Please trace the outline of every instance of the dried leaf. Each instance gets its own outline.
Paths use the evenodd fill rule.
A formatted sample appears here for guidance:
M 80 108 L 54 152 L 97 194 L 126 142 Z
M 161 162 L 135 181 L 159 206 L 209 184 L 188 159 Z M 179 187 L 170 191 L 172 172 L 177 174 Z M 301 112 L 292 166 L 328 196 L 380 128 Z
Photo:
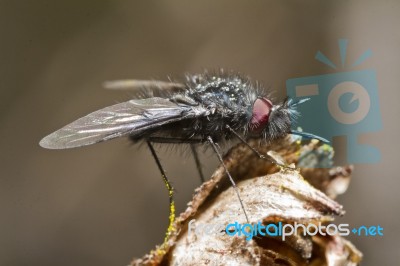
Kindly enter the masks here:
M 205 234 L 197 235 L 192 230 L 188 231 L 189 222 L 195 218 L 195 225 L 225 225 L 236 222 L 243 224 L 247 223 L 234 190 L 226 179 L 223 167 L 219 167 L 211 179 L 198 188 L 186 211 L 177 218 L 176 225 L 177 232 L 169 238 L 168 244 L 158 248 L 150 254 L 132 263 L 134 265 L 157 265 L 161 264 L 178 265 L 322 265 L 356 265 L 361 259 L 361 254 L 348 242 L 340 237 L 306 236 L 302 234 L 293 235 L 282 241 L 281 237 L 266 237 L 257 236 L 248 242 L 243 236 L 230 236 L 224 233 Z M 300 223 L 305 225 L 331 222 L 335 215 L 344 215 L 343 207 L 321 191 L 328 193 L 332 198 L 346 190 L 352 167 L 328 169 L 303 169 L 299 172 L 295 170 L 280 170 L 268 161 L 257 158 L 246 146 L 240 144 L 231 149 L 223 160 L 232 175 L 237 181 L 237 185 L 251 224 L 260 222 L 264 225 L 275 223 L 289 224 Z M 314 141 L 302 146 L 297 141 L 287 138 L 271 144 L 267 149 L 278 152 L 284 161 L 291 163 L 297 163 L 302 149 L 313 149 L 320 145 Z M 261 148 L 262 153 L 268 153 L 266 149 Z M 254 140 L 250 143 L 254 145 L 258 143 Z

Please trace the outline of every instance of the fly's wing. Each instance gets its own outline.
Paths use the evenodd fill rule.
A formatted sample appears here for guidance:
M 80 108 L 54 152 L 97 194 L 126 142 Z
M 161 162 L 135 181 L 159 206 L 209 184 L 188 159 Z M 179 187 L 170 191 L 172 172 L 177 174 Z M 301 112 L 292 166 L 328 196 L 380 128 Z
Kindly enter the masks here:
M 193 106 L 179 105 L 163 98 L 154 97 L 154 98 L 132 100 L 104 108 L 79 119 L 47 136 L 40 141 L 40 146 L 50 149 L 62 149 L 78 147 L 93 144 L 104 141 L 123 136 L 132 135 L 170 123 L 190 118 L 199 117 L 206 114 L 206 109 L 200 106 Z
M 181 83 L 160 81 L 154 80 L 116 80 L 114 81 L 106 81 L 103 85 L 106 89 L 121 90 L 129 90 L 134 92 L 137 96 L 141 98 L 145 98 L 163 96 L 168 96 L 185 90 L 185 85 Z

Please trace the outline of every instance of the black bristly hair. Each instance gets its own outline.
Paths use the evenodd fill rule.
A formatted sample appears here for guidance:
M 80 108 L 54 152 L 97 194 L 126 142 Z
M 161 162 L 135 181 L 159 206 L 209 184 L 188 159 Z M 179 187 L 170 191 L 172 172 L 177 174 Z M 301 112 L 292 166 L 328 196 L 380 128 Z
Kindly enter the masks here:
M 268 142 L 274 139 L 282 137 L 290 132 L 291 119 L 298 115 L 295 108 L 296 102 L 290 99 L 286 99 L 281 103 L 273 105 L 268 121 L 261 131 L 252 131 L 253 126 L 251 122 L 253 115 L 253 106 L 256 100 L 261 98 L 270 100 L 271 94 L 252 82 L 249 78 L 236 73 L 221 70 L 213 72 L 205 72 L 201 74 L 194 75 L 186 74 L 185 90 L 177 92 L 170 96 L 171 99 L 179 99 L 178 103 L 200 105 L 208 111 L 209 115 L 188 120 L 183 120 L 176 124 L 164 127 L 167 131 L 174 130 L 166 135 L 173 134 L 183 136 L 186 138 L 199 138 L 204 141 L 209 135 L 217 142 L 223 141 L 233 137 L 231 130 L 227 130 L 227 126 L 231 128 L 240 134 L 245 138 L 250 137 L 261 137 Z

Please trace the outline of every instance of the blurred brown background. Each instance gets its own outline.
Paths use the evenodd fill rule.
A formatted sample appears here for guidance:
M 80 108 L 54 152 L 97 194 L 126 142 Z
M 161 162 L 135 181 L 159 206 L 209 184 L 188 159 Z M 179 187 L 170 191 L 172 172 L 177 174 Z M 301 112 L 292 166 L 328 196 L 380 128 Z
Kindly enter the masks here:
M 1 1 L 0 6 L 0 177 L 0 265 L 125 265 L 135 256 L 141 256 L 162 241 L 167 224 L 168 206 L 167 194 L 148 149 L 132 147 L 125 138 L 80 149 L 53 151 L 41 149 L 37 144 L 42 137 L 87 113 L 129 98 L 128 93 L 107 91 L 101 88 L 102 81 L 125 78 L 164 79 L 169 75 L 180 78 L 183 72 L 198 72 L 205 68 L 226 68 L 240 71 L 276 90 L 279 97 L 285 95 L 285 79 L 334 72 L 313 58 L 318 49 L 334 60 L 339 61 L 338 38 L 349 38 L 348 58 L 353 62 L 364 50 L 371 49 L 374 55 L 357 69 L 374 68 L 377 74 L 384 131 L 364 136 L 363 140 L 379 148 L 382 153 L 382 163 L 357 166 L 349 191 L 339 199 L 348 213 L 337 221 L 353 225 L 381 225 L 384 229 L 384 237 L 349 237 L 365 256 L 363 265 L 395 265 L 400 259 L 398 239 L 399 199 L 398 150 L 400 78 L 400 3 L 396 1 L 227 1 L 42 1 Z M 160 155 L 177 190 L 178 211 L 182 211 L 199 182 L 192 158 L 161 148 Z M 214 155 L 206 155 L 202 157 L 208 176 L 218 164 Z

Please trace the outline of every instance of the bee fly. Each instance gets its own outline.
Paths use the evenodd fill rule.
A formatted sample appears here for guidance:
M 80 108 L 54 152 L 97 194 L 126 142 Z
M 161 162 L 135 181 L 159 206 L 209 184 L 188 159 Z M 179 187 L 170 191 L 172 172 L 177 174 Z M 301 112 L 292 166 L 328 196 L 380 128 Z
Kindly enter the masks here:
M 134 141 L 145 141 L 149 148 L 161 173 L 164 182 L 169 192 L 170 209 L 169 222 L 165 240 L 174 231 L 175 207 L 173 195 L 173 188 L 168 179 L 153 146 L 153 143 L 185 143 L 190 145 L 201 178 L 204 182 L 195 144 L 208 143 L 215 152 L 227 175 L 236 193 L 247 221 L 248 217 L 233 179 L 223 161 L 218 143 L 231 138 L 236 138 L 245 144 L 258 156 L 279 164 L 271 158 L 264 156 L 246 142 L 247 137 L 262 137 L 267 142 L 284 136 L 288 134 L 294 134 L 317 139 L 327 142 L 326 140 L 312 134 L 291 130 L 291 120 L 297 116 L 296 107 L 306 100 L 296 101 L 289 99 L 277 104 L 272 102 L 269 96 L 251 83 L 249 79 L 233 73 L 226 73 L 221 70 L 215 73 L 205 73 L 197 75 L 186 75 L 186 81 L 182 83 L 155 81 L 127 80 L 106 82 L 105 86 L 114 89 L 132 89 L 137 92 L 141 93 L 140 97 L 101 109 L 79 119 L 47 136 L 39 142 L 42 147 L 50 149 L 64 149 L 84 146 L 124 136 L 130 137 Z

